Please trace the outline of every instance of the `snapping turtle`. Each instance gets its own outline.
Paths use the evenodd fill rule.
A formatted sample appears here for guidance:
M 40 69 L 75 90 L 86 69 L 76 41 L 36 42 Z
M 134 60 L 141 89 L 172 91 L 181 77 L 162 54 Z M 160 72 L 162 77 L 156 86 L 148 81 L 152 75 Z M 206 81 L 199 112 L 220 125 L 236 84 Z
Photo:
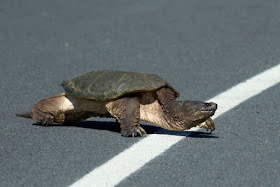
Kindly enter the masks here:
M 115 117 L 120 124 L 121 132 L 122 136 L 142 136 L 147 135 L 145 131 L 140 125 L 141 120 L 151 123 L 168 130 L 185 130 L 195 126 L 202 127 L 210 131 L 214 130 L 214 122 L 210 117 L 214 114 L 217 108 L 217 104 L 211 102 L 207 103 L 196 101 L 177 101 L 176 99 L 180 94 L 170 85 L 165 81 L 156 75 L 146 74 L 131 72 L 107 71 L 97 71 L 85 74 L 71 80 L 64 81 L 62 85 L 66 92 L 55 96 L 46 98 L 35 104 L 30 112 L 16 115 L 21 117 L 30 118 L 45 125 L 50 125 L 57 123 L 77 122 L 94 116 L 107 117 Z

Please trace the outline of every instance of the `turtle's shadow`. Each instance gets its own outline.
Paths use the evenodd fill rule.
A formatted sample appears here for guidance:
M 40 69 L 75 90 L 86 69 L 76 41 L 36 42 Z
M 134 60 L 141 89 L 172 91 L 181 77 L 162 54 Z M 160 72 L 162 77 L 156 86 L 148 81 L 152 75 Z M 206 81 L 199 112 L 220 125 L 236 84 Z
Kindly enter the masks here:
M 76 123 L 56 124 L 51 125 L 53 126 L 76 127 L 92 129 L 101 130 L 105 130 L 113 132 L 120 133 L 120 127 L 118 123 L 116 122 L 95 121 L 93 121 L 87 120 L 89 121 L 84 121 Z M 169 135 L 182 136 L 198 138 L 219 138 L 210 133 L 197 132 L 183 131 L 171 131 L 154 126 L 150 125 L 145 125 L 140 124 L 145 130 L 147 134 L 164 134 Z M 44 126 L 39 123 L 35 123 L 32 125 L 35 125 Z

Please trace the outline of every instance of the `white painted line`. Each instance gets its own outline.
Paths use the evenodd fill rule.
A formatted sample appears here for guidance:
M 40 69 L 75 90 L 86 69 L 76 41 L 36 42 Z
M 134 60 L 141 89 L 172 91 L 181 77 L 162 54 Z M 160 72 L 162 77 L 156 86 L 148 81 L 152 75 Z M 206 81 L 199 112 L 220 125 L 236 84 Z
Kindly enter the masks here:
M 153 159 L 181 140 L 185 138 L 181 136 L 167 135 L 160 135 L 154 134 L 148 136 L 111 159 L 104 164 L 96 168 L 91 172 L 70 186 L 73 187 L 79 187 L 96 186 L 100 187 L 105 186 L 114 186 Z M 233 108 L 248 99 L 275 85 L 280 82 L 280 64 L 259 74 L 233 87 L 209 100 L 218 103 L 218 110 L 216 111 L 215 118 L 219 116 Z

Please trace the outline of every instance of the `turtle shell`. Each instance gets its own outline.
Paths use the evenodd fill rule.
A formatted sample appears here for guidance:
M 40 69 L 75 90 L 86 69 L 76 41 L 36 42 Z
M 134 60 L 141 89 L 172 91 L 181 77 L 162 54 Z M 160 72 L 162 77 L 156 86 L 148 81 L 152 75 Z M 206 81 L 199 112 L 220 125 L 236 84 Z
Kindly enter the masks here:
M 141 92 L 146 91 L 154 91 L 164 86 L 170 87 L 174 92 L 177 98 L 180 94 L 171 86 L 165 81 L 157 75 L 137 73 L 133 72 L 109 71 L 93 71 L 95 72 L 90 72 L 73 79 L 69 80 L 63 81 L 62 86 L 65 90 L 67 92 L 79 97 L 89 99 L 101 101 L 113 100 L 126 94 Z

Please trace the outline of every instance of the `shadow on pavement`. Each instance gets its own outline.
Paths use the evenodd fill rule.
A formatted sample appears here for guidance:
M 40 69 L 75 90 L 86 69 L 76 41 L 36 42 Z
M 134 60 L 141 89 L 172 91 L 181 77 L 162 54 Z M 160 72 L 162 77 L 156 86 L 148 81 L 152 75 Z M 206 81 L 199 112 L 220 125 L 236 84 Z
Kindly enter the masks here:
M 61 127 L 65 126 L 70 127 L 70 126 L 75 127 L 86 128 L 100 130 L 105 130 L 113 132 L 120 133 L 120 127 L 118 123 L 116 122 L 93 121 L 92 121 L 83 121 L 81 122 L 75 123 L 55 124 L 51 125 L 54 126 L 61 126 Z M 198 138 L 218 138 L 218 137 L 213 135 L 210 133 L 197 132 L 181 131 L 172 131 L 160 128 L 155 126 L 149 125 L 141 125 L 145 130 L 147 134 L 164 134 L 169 135 L 182 136 Z M 35 123 L 32 125 L 42 126 L 46 126 L 39 123 Z

